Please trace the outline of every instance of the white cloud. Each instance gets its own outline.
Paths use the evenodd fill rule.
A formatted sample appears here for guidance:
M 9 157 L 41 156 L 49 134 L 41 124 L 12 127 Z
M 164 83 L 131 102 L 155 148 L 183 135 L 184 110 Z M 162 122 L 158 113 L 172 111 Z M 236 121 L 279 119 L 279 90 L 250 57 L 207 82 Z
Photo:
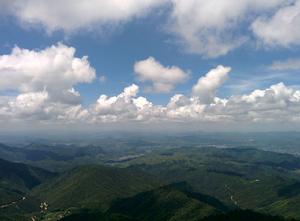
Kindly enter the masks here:
M 18 95 L 14 100 L 8 103 L 11 109 L 11 111 L 17 114 L 21 114 L 32 115 L 36 114 L 41 111 L 42 111 L 43 106 L 47 100 L 48 98 L 48 93 L 44 91 L 45 92 L 34 92 L 22 94 Z
M 11 54 L 0 56 L 0 73 L 1 77 L 0 86 L 0 91 L 12 90 L 24 93 L 48 90 L 50 99 L 63 102 L 69 102 L 71 103 L 78 102 L 79 95 L 73 87 L 77 84 L 82 83 L 90 83 L 95 77 L 95 70 L 90 66 L 86 56 L 81 58 L 75 57 L 75 49 L 62 44 L 58 44 L 45 49 L 38 51 L 23 49 L 16 47 L 12 50 Z
M 300 58 L 290 58 L 290 59 L 274 61 L 269 67 L 272 70 L 278 71 L 295 70 L 300 70 Z
M 267 122 L 284 123 L 290 122 L 295 124 L 300 122 L 300 91 L 281 83 L 272 85 L 268 88 L 256 90 L 248 94 L 233 96 L 227 98 L 217 97 L 217 91 L 227 79 L 231 68 L 219 65 L 200 78 L 191 90 L 191 96 L 180 94 L 173 95 L 167 105 L 155 105 L 145 97 L 138 96 L 139 88 L 135 83 L 127 87 L 119 94 L 115 96 L 101 95 L 97 101 L 88 107 L 80 105 L 80 93 L 73 88 L 80 83 L 88 83 L 95 79 L 95 71 L 89 64 L 87 57 L 79 58 L 75 57 L 75 48 L 60 44 L 41 50 L 30 50 L 15 48 L 9 55 L 0 55 L 0 73 L 1 77 L 0 84 L 0 118 L 1 122 L 30 122 L 58 124 L 79 123 L 100 124 L 104 122 L 140 122 L 147 123 L 154 122 L 161 124 L 176 122 L 192 124 L 212 122 L 221 124 L 233 122 L 247 124 Z M 141 80 L 151 80 L 153 87 L 161 81 L 174 87 L 181 80 L 186 79 L 187 74 L 177 67 L 164 67 L 152 58 L 136 63 L 137 68 L 136 72 L 142 73 Z M 3 96 L 7 91 L 13 91 L 17 95 Z M 279 68 L 288 68 L 284 66 Z
M 149 57 L 148 59 L 136 62 L 134 66 L 134 70 L 138 78 L 141 82 L 151 82 L 152 84 L 150 90 L 156 92 L 169 92 L 174 89 L 175 86 L 180 83 L 184 82 L 188 77 L 188 73 L 185 72 L 178 67 L 174 66 L 169 67 L 165 67 L 162 65 L 152 57 Z
M 68 123 L 85 123 L 89 122 L 90 114 L 87 109 L 83 108 L 82 105 L 74 105 L 72 106 L 59 106 L 49 107 L 49 108 L 51 112 L 51 108 L 55 113 L 56 118 L 55 120 L 59 122 Z
M 46 0 L 5 0 L 0 2 L 0 14 L 15 16 L 22 26 L 41 26 L 49 33 L 59 30 L 62 30 L 68 34 L 75 32 L 81 29 L 106 32 L 116 26 L 121 25 L 131 20 L 143 17 L 155 10 L 163 8 L 167 19 L 163 22 L 167 31 L 176 37 L 176 39 L 183 47 L 188 52 L 195 53 L 207 58 L 212 58 L 224 55 L 245 43 L 253 40 L 253 35 L 268 45 L 284 46 L 299 45 L 300 39 L 300 32 L 297 28 L 299 25 L 299 0 L 228 0 L 224 1 L 216 0 L 127 0 L 120 1 L 116 0 L 92 0 L 88 1 L 80 0 L 75 1 L 71 0 L 58 1 Z
M 196 85 L 194 85 L 192 91 L 193 95 L 198 97 L 202 103 L 210 103 L 214 98 L 216 94 L 217 89 L 226 81 L 228 77 L 228 73 L 232 70 L 231 69 L 230 67 L 225 67 L 221 65 L 220 65 L 214 69 L 210 70 L 206 75 L 200 78 L 199 79 Z
M 262 16 L 258 18 L 254 21 L 252 25 L 252 30 L 261 41 L 267 45 L 274 46 L 281 46 L 288 47 L 294 45 L 300 45 L 300 29 L 298 28 L 300 25 L 300 1 L 298 0 L 296 1 L 286 1 L 289 2 L 296 2 L 284 7 L 279 8 L 278 10 L 271 18 L 266 16 Z
M 226 54 L 230 51 L 238 47 L 246 41 L 247 37 L 241 34 L 241 27 L 247 26 L 249 15 L 267 12 L 277 6 L 285 2 L 282 0 L 264 0 L 258 1 L 254 0 L 239 0 L 241 1 L 231 0 L 222 1 L 216 0 L 187 0 L 183 1 L 179 0 L 171 0 L 173 4 L 172 12 L 169 24 L 169 30 L 174 33 L 190 52 L 199 54 L 205 57 L 215 57 Z M 247 22 L 244 25 L 243 22 Z
M 40 123 L 57 124 L 55 123 L 63 124 L 83 122 L 89 122 L 89 115 L 88 111 L 79 104 L 72 105 L 64 103 L 51 102 L 49 99 L 48 92 L 42 91 L 43 92 L 38 92 L 22 93 L 15 97 L 0 97 L 1 100 L 0 105 L 0 120 L 10 122 L 26 122 L 31 121 L 36 123 Z
M 246 124 L 278 122 L 276 123 L 299 122 L 300 106 L 300 91 L 286 86 L 282 83 L 273 85 L 266 89 L 256 90 L 248 94 L 223 98 L 219 98 L 215 96 L 216 91 L 226 79 L 230 69 L 229 67 L 218 66 L 218 67 L 209 71 L 204 77 L 200 78 L 198 86 L 200 85 L 204 87 L 200 91 L 196 90 L 191 97 L 181 94 L 174 95 L 166 106 L 154 105 L 145 98 L 141 97 L 136 98 L 138 92 L 138 88 L 135 84 L 125 88 L 123 92 L 117 96 L 109 97 L 105 95 L 101 95 L 96 104 L 92 107 L 90 111 L 93 117 L 93 122 L 128 122 L 132 121 L 155 122 L 165 123 L 169 122 L 192 123 L 207 123 L 212 122 L 221 124 L 226 123 L 241 123 Z
M 256 123 L 285 123 L 289 122 L 294 124 L 300 122 L 300 91 L 287 87 L 282 83 L 281 83 L 270 86 L 269 88 L 262 90 L 256 90 L 248 94 L 237 96 L 233 96 L 227 99 L 222 99 L 215 97 L 211 103 L 203 105 L 197 97 L 188 98 L 183 95 L 176 95 L 172 97 L 167 107 L 166 117 L 170 120 L 176 120 L 182 122 L 212 122 L 221 124 L 226 123 L 245 123 L 249 125 Z
M 282 83 L 279 83 L 262 90 L 256 90 L 248 94 L 230 97 L 227 99 L 223 99 L 216 97 L 210 103 L 204 104 L 197 96 L 189 97 L 179 94 L 174 95 L 166 106 L 155 105 L 143 97 L 137 97 L 138 90 L 138 86 L 134 85 L 125 88 L 119 95 L 110 97 L 106 95 L 101 95 L 95 104 L 86 109 L 79 105 L 68 105 L 48 102 L 48 96 L 46 92 L 41 92 L 22 94 L 14 98 L 7 98 L 1 97 L 1 101 L 7 100 L 0 104 L 0 119 L 15 121 L 29 120 L 50 122 L 69 123 L 80 123 L 78 122 L 98 124 L 112 122 L 151 122 L 166 123 L 170 122 L 191 123 L 211 122 L 223 124 L 226 123 L 245 123 L 249 125 L 256 123 L 285 123 L 290 122 L 296 123 L 300 121 L 300 91 L 286 86 Z
M 91 107 L 91 111 L 93 118 L 92 122 L 108 122 L 129 121 L 137 121 L 146 120 L 155 115 L 160 111 L 158 107 L 153 108 L 153 104 L 143 97 L 136 97 L 140 88 L 137 85 L 133 84 L 130 86 L 126 87 L 122 93 L 116 96 L 110 97 L 106 95 L 101 95 L 95 104 Z
M 168 102 L 166 113 L 166 117 L 171 119 L 173 120 L 188 121 L 188 122 L 195 119 L 200 119 L 203 117 L 204 111 L 206 106 L 200 102 L 200 100 L 196 97 L 189 98 L 181 94 L 176 94 L 171 98 L 169 104 Z
M 90 66 L 86 56 L 81 58 L 75 57 L 75 49 L 62 44 L 58 44 L 41 50 L 28 50 L 15 47 L 10 54 L 0 56 L 0 92 L 5 93 L 9 91 L 18 94 L 14 96 L 1 97 L 0 108 L 0 119 L 17 121 L 30 120 L 54 122 L 63 119 L 71 121 L 73 118 L 82 117 L 86 111 L 80 106 L 80 93 L 73 88 L 80 83 L 88 83 L 95 79 L 95 70 Z
M 91 0 L 87 1 L 83 0 L 66 0 L 62 1 L 42 0 L 44 1 L 36 0 L 10 0 L 0 4 L 4 13 L 9 13 L 15 16 L 22 23 L 28 25 L 42 25 L 49 33 L 58 30 L 63 30 L 66 32 L 71 32 L 80 28 L 92 29 L 98 26 L 113 25 L 127 21 L 135 17 L 140 17 L 145 15 L 153 8 L 164 3 L 164 0 L 145 0 L 141 1 L 133 0 L 109 0 L 111 1 L 103 0 Z
M 212 114 L 225 116 L 229 119 L 236 121 L 253 122 L 266 122 L 270 121 L 277 122 L 287 122 L 300 121 L 298 116 L 300 112 L 300 91 L 287 87 L 283 83 L 279 83 L 271 86 L 271 87 L 264 90 L 256 90 L 249 94 L 250 95 L 235 96 L 228 99 L 225 104 L 214 106 L 211 107 L 209 111 Z

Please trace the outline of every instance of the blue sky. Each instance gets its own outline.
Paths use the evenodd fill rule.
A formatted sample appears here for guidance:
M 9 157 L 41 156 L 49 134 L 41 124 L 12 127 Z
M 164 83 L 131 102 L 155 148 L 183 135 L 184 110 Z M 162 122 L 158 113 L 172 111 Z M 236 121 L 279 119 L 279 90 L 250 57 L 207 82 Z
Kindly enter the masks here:
M 125 87 L 135 84 L 139 87 L 138 96 L 142 96 L 154 105 L 167 106 L 172 96 L 176 94 L 183 94 L 188 100 L 196 96 L 192 89 L 200 77 L 205 78 L 207 73 L 220 65 L 231 68 L 226 79 L 214 87 L 206 89 L 216 97 L 229 100 L 233 96 L 250 96 L 251 92 L 257 89 L 266 90 L 273 85 L 283 82 L 287 88 L 295 90 L 291 96 L 295 97 L 300 83 L 299 68 L 271 68 L 272 63 L 277 62 L 283 63 L 290 59 L 295 60 L 297 67 L 297 60 L 300 56 L 300 35 L 297 31 L 286 33 L 293 24 L 296 29 L 300 24 L 299 19 L 295 18 L 285 27 L 281 20 L 290 9 L 300 15 L 299 1 L 277 1 L 257 3 L 239 3 L 235 7 L 241 12 L 236 14 L 228 14 L 229 7 L 234 6 L 223 2 L 211 4 L 204 0 L 198 1 L 189 0 L 184 3 L 177 0 L 166 1 L 165 5 L 154 0 L 148 2 L 145 6 L 133 0 L 128 0 L 128 12 L 120 11 L 118 3 L 107 6 L 100 0 L 91 1 L 92 6 L 86 8 L 96 15 L 90 18 L 88 14 L 86 21 L 77 25 L 71 21 L 82 18 L 80 12 L 76 11 L 70 1 L 66 1 L 59 6 L 54 6 L 49 0 L 36 6 L 34 1 L 26 0 L 26 4 L 22 5 L 21 1 L 4 2 L 3 6 L 4 10 L 0 15 L 0 56 L 9 55 L 15 46 L 32 51 L 39 52 L 59 43 L 76 50 L 74 57 L 79 59 L 87 55 L 90 67 L 94 68 L 97 76 L 91 81 L 78 81 L 71 86 L 80 94 L 82 108 L 90 109 L 102 93 L 110 97 L 119 95 Z M 134 68 L 135 63 L 152 57 L 166 69 L 176 65 L 185 75 L 185 81 L 172 83 L 172 89 L 163 92 L 148 88 L 153 82 L 153 78 L 142 81 L 141 74 L 137 74 Z M 17 86 L 0 88 L 0 94 L 4 96 L 8 95 L 12 99 L 23 93 L 34 93 L 39 91 L 20 91 Z M 102 6 L 113 13 L 125 13 L 124 17 L 117 17 L 101 12 Z M 66 21 L 59 20 L 60 16 L 55 7 L 61 7 L 61 13 L 66 13 L 70 18 L 66 17 Z M 276 23 L 282 25 L 282 30 L 274 30 L 282 33 L 271 35 L 272 29 Z M 231 45 L 224 51 L 215 49 L 213 44 L 222 46 Z M 4 63 L 0 70 L 0 74 L 7 75 Z M 191 17 L 191 24 L 185 24 L 185 16 Z M 48 11 L 50 18 L 41 15 L 44 9 Z M 209 7 L 206 17 L 202 10 L 204 6 Z M 209 10 L 216 15 L 216 19 L 210 17 Z M 105 81 L 99 81 L 100 76 L 105 76 Z M 287 40 L 284 34 L 294 36 Z M 53 20 L 50 16 L 58 16 L 57 20 Z M 93 10 L 99 6 L 99 12 Z M 214 43 L 208 43 L 212 38 Z M 43 86 L 48 86 L 46 80 Z M 259 28 L 269 26 L 268 29 Z M 32 115 L 38 114 L 32 111 Z M 182 8 L 187 11 L 180 11 Z

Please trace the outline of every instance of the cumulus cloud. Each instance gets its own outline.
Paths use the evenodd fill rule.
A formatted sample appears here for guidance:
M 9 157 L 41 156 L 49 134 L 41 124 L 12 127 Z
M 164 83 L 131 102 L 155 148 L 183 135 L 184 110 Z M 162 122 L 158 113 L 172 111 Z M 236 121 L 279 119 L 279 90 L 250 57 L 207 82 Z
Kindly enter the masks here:
M 133 0 L 124 0 L 120 1 L 116 0 L 112 0 L 108 1 L 104 0 L 92 0 L 88 1 L 80 0 L 75 1 L 71 0 L 58 1 L 46 0 L 41 1 L 37 0 L 13 0 L 9 1 L 1 1 L 0 5 L 5 13 L 13 14 L 22 24 L 31 25 L 42 25 L 49 33 L 58 30 L 63 30 L 66 32 L 70 32 L 80 28 L 93 28 L 96 26 L 113 25 L 127 21 L 135 17 L 144 16 L 153 8 L 164 3 L 164 0 L 145 0 L 141 1 Z
M 219 116 L 226 116 L 227 119 L 236 121 L 253 122 L 288 122 L 299 121 L 300 106 L 300 91 L 290 88 L 286 86 L 282 83 L 277 84 L 273 85 L 266 89 L 262 90 L 256 90 L 248 95 L 235 96 L 231 97 L 222 104 L 221 105 L 217 104 L 210 107 L 210 113 Z
M 89 121 L 89 115 L 88 111 L 79 104 L 73 105 L 68 104 L 64 103 L 59 103 L 49 100 L 49 95 L 47 91 L 38 92 L 22 93 L 15 97 L 0 97 L 1 102 L 0 103 L 0 121 L 9 122 L 20 122 L 22 123 L 30 121 L 36 123 L 58 124 L 80 123 L 84 123 Z
M 141 82 L 152 82 L 152 86 L 148 89 L 155 92 L 169 92 L 174 89 L 175 86 L 180 83 L 184 82 L 188 77 L 188 73 L 183 71 L 179 67 L 173 66 L 169 67 L 165 67 L 162 65 L 152 57 L 148 57 L 150 58 L 140 61 L 136 62 L 134 66 L 134 70 L 138 78 Z
M 290 58 L 290 59 L 274 61 L 269 67 L 269 69 L 277 71 L 295 70 L 300 70 L 300 58 Z
M 96 77 L 95 70 L 90 66 L 86 56 L 81 58 L 75 57 L 75 48 L 66 46 L 62 44 L 58 44 L 42 50 L 32 50 L 22 49 L 18 47 L 14 47 L 10 54 L 0 56 L 0 73 L 1 77 L 0 86 L 0 91 L 11 90 L 26 93 L 47 90 L 49 93 L 50 99 L 58 101 L 74 103 L 74 102 L 78 102 L 79 93 L 73 88 L 76 84 L 83 83 L 89 83 Z
M 196 96 L 188 96 L 181 94 L 174 95 L 166 106 L 155 105 L 144 97 L 138 97 L 138 85 L 132 85 L 127 87 L 118 95 L 110 97 L 106 95 L 101 95 L 95 104 L 92 105 L 88 108 L 84 108 L 80 105 L 67 105 L 47 102 L 47 92 L 42 92 L 30 93 L 20 95 L 13 99 L 1 97 L 2 102 L 6 99 L 4 106 L 0 101 L 0 119 L 15 121 L 18 120 L 33 120 L 37 122 L 45 121 L 46 122 L 72 123 L 82 123 L 98 124 L 115 122 L 120 123 L 136 122 L 153 123 L 170 123 L 175 122 L 184 124 L 199 123 L 199 128 L 202 123 L 211 123 L 224 124 L 228 123 L 247 124 L 249 125 L 257 123 L 285 123 L 289 122 L 298 123 L 300 120 L 300 91 L 286 86 L 282 82 L 265 89 L 255 90 L 248 94 L 234 96 L 227 98 L 220 98 L 216 97 L 209 103 L 205 104 Z
M 221 65 L 220 65 L 214 69 L 210 70 L 206 75 L 200 78 L 199 79 L 196 85 L 193 86 L 192 91 L 193 95 L 197 97 L 204 103 L 210 103 L 214 98 L 216 94 L 217 89 L 226 81 L 228 77 L 228 73 L 230 72 L 231 68 L 229 67 L 225 67 Z
M 166 117 L 170 120 L 174 120 L 182 122 L 200 122 L 229 123 L 244 123 L 248 124 L 259 123 L 268 123 L 272 122 L 274 123 L 299 122 L 300 118 L 300 91 L 286 86 L 282 83 L 278 83 L 269 87 L 269 88 L 262 90 L 255 90 L 249 94 L 229 97 L 228 99 L 223 99 L 215 97 L 212 102 L 208 104 L 204 104 L 196 97 L 187 97 L 183 95 L 176 95 L 171 98 L 166 110 Z
M 206 107 L 197 97 L 193 97 L 189 98 L 181 94 L 176 94 L 171 98 L 169 103 L 167 105 L 166 113 L 166 117 L 172 120 L 186 121 L 190 121 L 196 119 L 202 119 L 204 114 L 205 107 Z
M 270 18 L 265 16 L 261 16 L 254 21 L 252 25 L 252 29 L 256 36 L 265 44 L 271 46 L 277 46 L 277 45 L 281 46 L 288 47 L 292 45 L 300 45 L 300 31 L 298 27 L 300 26 L 300 1 L 298 0 L 296 1 L 292 1 L 291 0 L 292 4 L 279 8 L 277 12 Z
M 17 96 L 11 96 L 1 97 L 0 110 L 1 119 L 8 120 L 20 120 L 55 121 L 63 118 L 67 119 L 76 118 L 75 116 L 83 116 L 84 111 L 80 104 L 80 93 L 73 88 L 80 83 L 90 83 L 96 76 L 95 71 L 89 64 L 87 56 L 80 58 L 75 57 L 75 48 L 61 44 L 57 44 L 42 50 L 32 50 L 22 49 L 15 46 L 10 54 L 0 56 L 0 92 L 5 93 L 8 91 L 13 92 Z
M 38 114 L 38 112 L 42 111 L 42 109 L 44 105 L 48 98 L 48 93 L 44 91 L 42 92 L 34 92 L 21 94 L 16 97 L 17 98 L 13 100 L 8 103 L 11 110 L 13 112 L 17 114 L 21 114 L 32 115 Z
M 132 85 L 124 89 L 124 91 L 117 96 L 109 97 L 102 94 L 91 110 L 93 118 L 93 122 L 127 122 L 129 121 L 156 122 L 205 123 L 244 123 L 248 124 L 266 122 L 268 123 L 273 122 L 299 122 L 300 118 L 300 91 L 286 86 L 282 83 L 271 85 L 269 88 L 256 90 L 248 94 L 233 96 L 226 98 L 220 98 L 216 96 L 216 91 L 227 78 L 230 68 L 228 67 L 218 66 L 207 73 L 204 77 L 200 78 L 194 93 L 190 96 L 179 94 L 173 95 L 166 106 L 155 105 L 149 101 L 144 97 L 137 97 L 138 91 L 138 86 Z
M 130 121 L 143 121 L 148 120 L 156 115 L 159 115 L 159 107 L 153 107 L 153 104 L 143 97 L 136 97 L 139 91 L 139 87 L 133 83 L 131 86 L 124 88 L 123 92 L 116 96 L 109 97 L 106 95 L 101 95 L 95 104 L 91 108 L 91 112 L 93 117 L 92 122 L 107 122 Z

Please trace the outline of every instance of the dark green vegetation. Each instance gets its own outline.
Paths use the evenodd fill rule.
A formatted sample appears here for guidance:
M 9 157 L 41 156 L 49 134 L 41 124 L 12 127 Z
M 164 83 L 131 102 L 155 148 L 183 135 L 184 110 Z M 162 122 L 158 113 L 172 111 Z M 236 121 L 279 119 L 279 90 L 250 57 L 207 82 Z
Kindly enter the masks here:
M 199 140 L 191 136 L 189 137 L 156 139 L 152 142 L 146 140 L 142 141 L 127 139 L 110 140 L 105 138 L 101 143 L 85 144 L 29 144 L 22 147 L 12 147 L 5 145 L 0 145 L 0 158 L 5 159 L 0 161 L 0 220 L 29 220 L 33 217 L 37 220 L 94 220 L 121 221 L 125 220 L 144 221 L 209 220 L 277 220 L 300 219 L 300 158 L 296 155 L 279 153 L 256 149 L 250 145 L 240 146 L 241 140 L 233 140 L 222 145 L 225 139 L 216 140 L 214 145 L 209 145 L 209 137 L 200 144 Z M 8 161 L 19 162 L 23 163 L 13 163 Z
M 32 197 L 28 197 L 33 188 L 53 178 L 56 174 L 46 171 L 46 170 L 34 167 L 19 163 L 14 163 L 10 162 L 0 159 L 0 217 L 9 214 L 13 215 L 13 216 L 34 211 L 38 209 L 38 201 Z
M 288 205 L 294 203 L 299 202 L 298 185 L 295 185 L 299 179 L 298 168 L 299 170 L 299 158 L 284 154 L 280 154 L 252 149 L 245 148 L 241 149 L 193 148 L 180 148 L 175 150 L 159 151 L 143 158 L 135 160 L 129 164 L 135 167 L 157 176 L 162 177 L 170 183 L 174 182 L 185 181 L 189 183 L 195 192 L 201 192 L 214 197 L 229 205 L 231 204 L 244 209 L 254 209 L 260 211 L 272 211 L 272 214 L 296 217 L 300 219 L 300 215 L 296 206 Z M 291 191 L 295 194 L 286 194 Z M 274 206 L 278 209 L 273 210 Z
M 70 207 L 79 207 L 83 206 L 88 208 L 99 207 L 106 210 L 113 199 L 131 196 L 137 193 L 149 190 L 160 185 L 160 183 L 153 177 L 135 169 L 128 168 L 116 168 L 100 166 L 82 166 L 66 172 L 51 181 L 40 186 L 33 191 L 33 195 L 42 199 L 48 203 L 50 209 L 66 209 Z
M 203 218 L 198 219 L 197 214 L 191 214 L 197 216 L 191 217 L 180 217 L 183 219 L 170 219 L 173 220 L 187 220 L 210 221 L 286 221 L 288 220 L 281 217 L 269 215 L 255 212 L 250 210 L 235 210 L 229 212 L 225 214 L 210 215 Z M 103 214 L 98 212 L 88 211 L 82 211 L 66 217 L 60 220 L 63 221 L 105 221 L 137 221 L 142 219 L 133 219 L 129 217 L 121 215 L 113 214 L 109 216 Z M 289 221 L 297 221 L 293 219 L 289 219 Z M 192 219 L 195 217 L 197 219 Z
M 254 212 L 250 210 L 234 210 L 236 211 L 232 211 L 226 214 L 220 214 L 207 217 L 201 220 L 202 221 L 229 221 L 227 220 L 234 221 L 259 221 L 284 221 L 285 219 L 281 217 L 268 215 L 255 212 Z M 292 221 L 294 219 L 290 220 Z
M 206 216 L 219 213 L 220 212 L 226 212 L 230 209 L 212 197 L 199 194 L 193 194 L 189 186 L 185 183 L 177 183 L 171 185 L 165 186 L 161 188 L 138 194 L 136 196 L 129 198 L 120 200 L 114 203 L 108 211 L 108 214 L 118 214 L 133 220 L 143 220 L 147 221 L 156 220 L 198 220 Z

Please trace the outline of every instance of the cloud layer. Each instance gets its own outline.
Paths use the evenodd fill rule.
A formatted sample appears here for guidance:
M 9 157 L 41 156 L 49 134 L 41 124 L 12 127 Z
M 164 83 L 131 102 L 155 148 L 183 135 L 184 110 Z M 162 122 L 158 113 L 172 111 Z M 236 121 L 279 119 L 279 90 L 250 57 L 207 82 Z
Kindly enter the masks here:
M 281 83 L 275 84 L 265 89 L 255 90 L 248 94 L 225 97 L 217 97 L 217 91 L 229 77 L 231 68 L 220 65 L 210 70 L 200 78 L 191 89 L 189 94 L 174 94 L 166 105 L 155 105 L 145 97 L 139 95 L 140 87 L 135 84 L 128 86 L 119 94 L 114 96 L 102 95 L 93 103 L 85 107 L 80 104 L 80 94 L 75 88 L 77 84 L 91 82 L 96 79 L 95 71 L 90 65 L 87 57 L 79 58 L 75 56 L 75 49 L 62 44 L 58 44 L 41 50 L 28 50 L 15 47 L 10 54 L 0 56 L 0 74 L 2 78 L 0 86 L 0 121 L 9 123 L 16 122 L 32 122 L 53 124 L 57 123 L 62 124 L 76 123 L 99 124 L 113 122 L 123 122 L 164 123 L 168 122 L 191 123 L 245 123 L 249 124 L 267 122 L 283 123 L 290 122 L 296 125 L 300 120 L 300 91 Z M 143 61 L 137 62 L 133 67 L 144 79 L 151 80 L 155 89 L 155 83 L 162 81 L 166 84 L 176 85 L 178 78 L 185 78 L 186 74 L 177 67 L 164 67 L 157 61 L 151 57 Z

